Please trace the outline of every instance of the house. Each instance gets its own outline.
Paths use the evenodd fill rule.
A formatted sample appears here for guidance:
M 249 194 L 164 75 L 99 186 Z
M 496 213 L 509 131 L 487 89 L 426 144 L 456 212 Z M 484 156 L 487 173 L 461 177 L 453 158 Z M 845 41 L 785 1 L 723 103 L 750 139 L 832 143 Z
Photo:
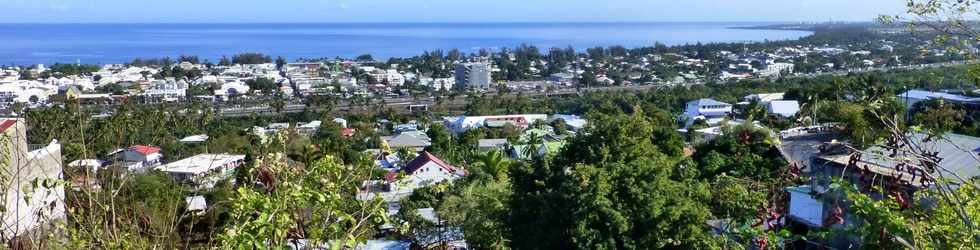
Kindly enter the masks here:
M 891 198 L 899 194 L 909 200 L 920 190 L 936 188 L 932 180 L 921 174 L 911 174 L 908 166 L 921 166 L 917 158 L 904 152 L 909 149 L 909 145 L 902 145 L 896 156 L 884 145 L 871 147 L 864 150 L 859 158 L 851 157 L 855 151 L 843 144 L 834 142 L 820 145 L 820 152 L 807 163 L 809 170 L 804 173 L 812 178 L 810 184 L 786 189 L 790 195 L 788 221 L 791 225 L 795 225 L 810 229 L 819 229 L 827 227 L 840 227 L 850 225 L 855 221 L 846 204 L 845 196 L 831 188 L 833 179 L 837 178 L 856 185 L 873 199 Z M 980 163 L 975 158 L 980 151 L 980 138 L 948 133 L 939 138 L 931 138 L 925 133 L 911 133 L 907 136 L 913 144 L 924 150 L 939 153 L 935 155 L 942 160 L 937 163 L 937 171 L 942 171 L 949 175 L 954 174 L 969 179 L 980 176 Z M 839 220 L 844 223 L 827 224 L 827 220 Z M 948 179 L 955 185 L 958 179 Z M 870 184 L 881 189 L 870 189 Z
M 68 163 L 68 167 L 73 168 L 79 168 L 90 169 L 92 173 L 96 173 L 98 170 L 104 166 L 104 162 L 100 160 L 96 159 L 79 159 Z
M 399 124 L 394 126 L 393 131 L 396 133 L 400 133 L 410 131 L 418 131 L 419 129 L 418 124 L 413 122 L 408 123 L 404 124 Z
M 397 154 L 386 152 L 379 152 L 375 160 L 375 165 L 382 169 L 389 170 L 396 170 L 397 166 L 401 163 L 401 160 Z
M 121 160 L 126 168 L 130 171 L 141 171 L 158 166 L 160 165 L 163 157 L 162 150 L 161 148 L 157 147 L 142 145 L 135 145 L 131 147 L 123 150 L 118 150 L 112 154 L 122 153 L 121 156 Z
M 785 93 L 761 93 L 759 94 L 751 94 L 744 97 L 743 96 L 743 100 L 746 104 L 752 101 L 757 101 L 760 103 L 767 103 L 773 101 L 783 100 Z
M 241 82 L 235 81 L 236 82 L 223 83 L 220 88 L 214 91 L 214 95 L 226 101 L 232 96 L 242 94 L 247 94 L 250 90 L 249 86 Z
M 821 176 L 840 176 L 844 170 L 848 170 L 844 178 L 856 183 L 860 180 L 861 175 L 870 174 L 877 178 L 885 180 L 892 183 L 894 187 L 909 187 L 913 190 L 930 187 L 930 181 L 918 176 L 910 174 L 901 175 L 901 170 L 896 169 L 902 159 L 912 159 L 914 156 L 898 155 L 891 157 L 882 153 L 864 153 L 858 163 L 862 167 L 866 166 L 871 173 L 860 173 L 866 169 L 846 169 L 850 159 L 851 151 L 838 151 L 823 154 L 816 159 L 814 170 Z M 907 136 L 914 144 L 925 150 L 937 152 L 937 157 L 942 159 L 938 164 L 938 168 L 945 169 L 947 173 L 952 173 L 967 179 L 980 176 L 980 163 L 975 158 L 980 152 L 980 138 L 950 133 L 946 133 L 940 138 L 932 138 L 928 135 L 923 133 L 911 133 Z M 874 146 L 862 152 L 893 152 L 886 146 Z M 905 162 L 911 165 L 919 165 L 914 162 Z M 904 145 L 902 149 L 908 149 L 909 145 Z
M 548 116 L 543 114 L 522 114 L 520 115 L 481 116 L 470 116 L 448 117 L 443 117 L 443 123 L 447 128 L 456 133 L 462 133 L 468 130 L 482 127 L 495 123 L 510 123 L 520 128 L 525 128 L 537 121 L 547 121 Z
M 507 147 L 508 143 L 507 139 L 480 139 L 478 142 L 478 149 L 485 152 L 495 150 L 503 150 Z
M 430 138 L 423 133 L 403 133 L 393 137 L 384 137 L 382 138 L 387 144 L 391 149 L 407 148 L 418 152 L 431 145 Z
M 308 123 L 298 123 L 296 128 L 298 133 L 309 136 L 314 135 L 318 132 L 322 124 L 322 122 L 318 120 L 315 120 Z
M 78 98 L 78 96 L 82 94 L 82 90 L 81 92 L 77 87 L 70 85 L 68 87 L 63 90 L 63 94 L 66 100 L 73 100 Z
M 115 103 L 114 98 L 109 94 L 79 94 L 74 98 L 82 105 L 107 105 Z
M 212 187 L 216 182 L 232 176 L 234 172 L 244 161 L 246 155 L 216 154 L 201 154 L 194 156 L 160 166 L 155 169 L 166 173 L 179 182 L 187 183 L 199 187 Z
M 557 120 L 563 120 L 567 128 L 573 131 L 579 131 L 583 129 L 587 123 L 587 120 L 576 115 L 571 115 L 555 114 L 551 116 L 549 122 Z
M 685 113 L 681 116 L 686 122 L 686 126 L 690 126 L 696 120 L 705 120 L 709 125 L 716 124 L 727 118 L 731 115 L 733 105 L 711 99 L 699 99 L 691 101 L 686 104 Z
M 767 103 L 766 106 L 768 113 L 780 116 L 786 118 L 792 117 L 796 115 L 800 110 L 800 106 L 798 101 L 772 101 Z
M 430 185 L 446 181 L 451 182 L 467 175 L 467 173 L 464 169 L 458 168 L 445 162 L 429 152 L 422 152 L 414 159 L 408 163 L 398 172 L 391 172 L 385 175 L 385 180 L 388 185 L 388 190 L 409 189 L 413 189 Z M 403 180 L 397 180 L 398 173 L 402 173 L 407 177 Z
M 174 102 L 182 99 L 186 96 L 187 84 L 181 80 L 176 82 L 161 82 L 152 84 L 142 95 L 146 98 L 147 101 L 153 102 L 157 101 Z
M 205 196 L 189 196 L 185 197 L 186 211 L 194 213 L 194 215 L 201 215 L 205 213 L 207 209 L 207 204 Z
M 179 141 L 182 143 L 188 144 L 201 143 L 206 142 L 209 138 L 209 136 L 205 134 L 201 134 L 199 135 L 194 135 L 183 138 Z
M 903 100 L 908 108 L 911 110 L 918 102 L 941 99 L 948 102 L 956 103 L 976 107 L 980 107 L 980 97 L 973 97 L 957 94 L 950 93 L 919 90 L 910 90 L 898 95 L 899 100 Z
M 43 228 L 54 228 L 53 222 L 66 220 L 64 199 L 65 201 L 64 185 L 47 186 L 43 185 L 31 188 L 33 183 L 38 180 L 61 180 L 63 171 L 62 164 L 61 145 L 55 140 L 48 144 L 40 145 L 31 145 L 27 143 L 27 130 L 23 119 L 16 119 L 8 118 L 0 120 L 0 135 L 5 138 L 1 144 L 6 164 L 0 167 L 4 173 L 11 173 L 0 187 L 4 192 L 3 209 L 0 215 L 3 224 L 0 228 L 0 241 L 6 242 L 15 236 L 27 240 L 38 239 L 50 235 Z

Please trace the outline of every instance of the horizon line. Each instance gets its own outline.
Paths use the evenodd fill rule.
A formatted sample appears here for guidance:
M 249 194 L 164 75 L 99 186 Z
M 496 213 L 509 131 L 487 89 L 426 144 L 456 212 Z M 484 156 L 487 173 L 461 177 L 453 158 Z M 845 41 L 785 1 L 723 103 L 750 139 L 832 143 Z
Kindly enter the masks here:
M 317 22 L 228 22 L 0 22 L 0 25 L 9 25 L 13 24 L 30 25 L 82 25 L 131 24 L 666 24 L 673 23 L 677 24 L 692 23 L 761 23 L 784 24 L 848 24 L 875 23 L 872 21 L 796 21 L 781 20 L 763 21 L 758 20 L 756 21 L 508 21 L 504 22 L 490 21 L 486 22 L 464 21 L 413 22 Z

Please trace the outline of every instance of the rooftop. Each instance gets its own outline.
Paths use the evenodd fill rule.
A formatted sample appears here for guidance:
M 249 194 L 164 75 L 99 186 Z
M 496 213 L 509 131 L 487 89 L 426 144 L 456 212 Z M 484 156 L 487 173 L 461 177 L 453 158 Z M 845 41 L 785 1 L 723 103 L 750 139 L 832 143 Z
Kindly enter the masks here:
M 953 101 L 958 102 L 976 102 L 980 103 L 980 98 L 948 93 L 920 90 L 909 90 L 908 92 L 902 93 L 897 97 L 901 98 L 918 99 L 924 100 L 935 99 L 941 99 Z
M 980 152 L 980 138 L 948 133 L 939 138 L 926 139 L 927 135 L 920 133 L 912 133 L 911 138 L 921 149 L 938 153 L 940 168 L 947 170 L 967 179 L 980 176 L 980 161 L 976 160 Z M 888 176 L 901 174 L 895 168 L 901 159 L 909 159 L 909 164 L 918 165 L 911 157 L 901 156 L 889 157 L 891 150 L 881 146 L 874 146 L 865 150 L 860 162 L 861 166 L 866 166 L 873 172 Z M 821 157 L 822 159 L 842 165 L 848 165 L 850 158 L 849 154 L 831 155 Z M 913 175 L 904 174 L 902 179 L 914 184 L 919 184 Z
M 404 169 L 406 173 L 411 174 L 413 173 L 427 163 L 432 162 L 441 167 L 447 170 L 447 172 L 452 173 L 456 172 L 457 168 L 445 162 L 434 155 L 428 152 L 422 152 L 419 156 L 412 160 L 412 161 L 405 165 Z
M 130 150 L 146 155 L 157 153 L 161 151 L 161 148 L 157 147 L 142 145 L 135 145 L 131 147 L 130 146 Z
M 5 131 L 9 128 L 16 124 L 17 120 L 18 119 L 6 119 L 1 122 L 0 123 L 0 132 L 4 132 Z
M 705 98 L 706 99 L 700 99 L 689 102 L 690 103 L 694 103 L 699 106 L 731 106 L 731 104 L 726 103 L 718 101 L 713 99 L 709 99 Z
M 201 154 L 157 167 L 156 169 L 166 172 L 179 173 L 201 174 L 217 167 L 223 166 L 237 161 L 241 161 L 245 159 L 245 155 L 215 154 Z

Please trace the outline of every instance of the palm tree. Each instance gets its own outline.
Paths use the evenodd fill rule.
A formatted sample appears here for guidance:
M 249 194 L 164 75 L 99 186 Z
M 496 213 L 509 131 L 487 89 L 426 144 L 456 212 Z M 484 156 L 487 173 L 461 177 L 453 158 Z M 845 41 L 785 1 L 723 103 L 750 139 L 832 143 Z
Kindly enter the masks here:
M 484 178 L 497 181 L 506 181 L 508 178 L 508 172 L 511 165 L 511 161 L 504 157 L 504 155 L 500 151 L 494 150 L 481 155 L 477 158 L 477 162 L 473 163 L 472 165 L 477 173 Z
M 523 150 L 522 154 L 530 158 L 535 158 L 539 147 L 544 143 L 542 135 L 535 133 L 531 133 L 528 137 L 526 141 L 526 146 Z

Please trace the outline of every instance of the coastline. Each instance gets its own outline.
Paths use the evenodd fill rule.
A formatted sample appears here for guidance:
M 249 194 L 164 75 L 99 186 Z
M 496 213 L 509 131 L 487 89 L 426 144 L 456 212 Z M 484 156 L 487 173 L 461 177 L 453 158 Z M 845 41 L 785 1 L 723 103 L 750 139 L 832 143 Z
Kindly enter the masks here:
M 695 44 L 740 43 L 794 40 L 811 35 L 812 31 L 780 29 L 752 29 L 732 27 L 767 27 L 786 24 L 775 22 L 556 22 L 541 23 L 509 22 L 505 23 L 274 23 L 224 23 L 206 24 L 184 23 L 143 23 L 19 24 L 3 23 L 0 37 L 10 37 L 0 44 L 0 58 L 8 58 L 0 64 L 20 65 L 60 63 L 125 63 L 137 58 L 158 58 L 194 55 L 213 60 L 239 53 L 254 52 L 284 57 L 288 59 L 336 57 L 352 58 L 364 54 L 370 54 L 377 58 L 408 58 L 436 50 L 449 51 L 455 48 L 465 53 L 476 53 L 481 49 L 515 48 L 524 45 L 535 46 L 540 49 L 573 47 L 580 52 L 588 48 L 621 46 L 628 48 L 650 47 L 659 44 L 678 46 Z M 52 32 L 67 29 L 74 32 Z

